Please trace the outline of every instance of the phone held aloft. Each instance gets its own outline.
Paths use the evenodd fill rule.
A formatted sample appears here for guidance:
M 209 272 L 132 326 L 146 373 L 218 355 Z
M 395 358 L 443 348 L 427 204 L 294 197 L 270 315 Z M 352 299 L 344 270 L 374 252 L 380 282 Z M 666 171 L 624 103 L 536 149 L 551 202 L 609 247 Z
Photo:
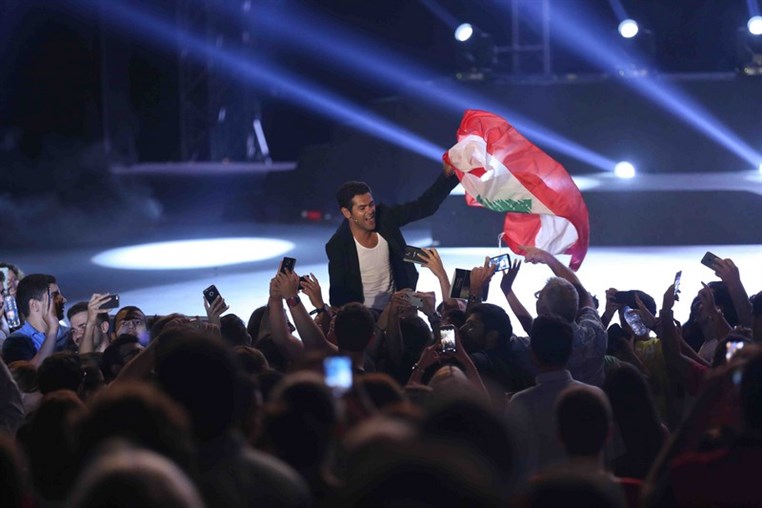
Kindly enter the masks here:
M 279 271 L 282 273 L 290 273 L 294 271 L 296 260 L 295 258 L 283 257 L 280 267 Z
M 203 290 L 203 294 L 207 302 L 211 305 L 219 295 L 219 292 L 214 284 L 210 285 L 210 286 Z
M 403 255 L 403 261 L 420 264 L 426 264 L 427 262 L 425 258 L 424 259 L 425 254 L 423 249 L 417 247 L 411 246 L 406 246 Z
M 440 327 L 440 343 L 442 347 L 442 352 L 456 352 L 455 330 L 454 326 L 450 325 L 445 325 Z
M 707 251 L 701 260 L 702 264 L 713 270 L 715 269 L 715 262 L 720 259 L 719 256 Z
M 109 309 L 118 308 L 120 305 L 120 299 L 118 294 L 112 294 L 114 295 L 109 295 L 109 299 L 107 300 L 99 306 L 99 309 Z
M 496 271 L 505 271 L 510 269 L 511 258 L 508 253 L 495 256 L 490 258 L 490 265 L 496 267 Z

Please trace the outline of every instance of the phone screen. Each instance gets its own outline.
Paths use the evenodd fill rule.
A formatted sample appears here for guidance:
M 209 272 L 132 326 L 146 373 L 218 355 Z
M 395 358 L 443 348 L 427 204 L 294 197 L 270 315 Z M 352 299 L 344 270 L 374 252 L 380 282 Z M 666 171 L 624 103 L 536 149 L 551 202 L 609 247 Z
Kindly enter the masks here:
M 726 344 L 726 361 L 730 361 L 733 356 L 740 350 L 744 347 L 745 343 L 742 341 L 728 341 Z
M 678 271 L 675 276 L 674 283 L 674 299 L 679 302 L 679 296 L 678 296 L 681 279 L 682 271 Z
M 511 260 L 509 254 L 503 254 L 490 258 L 490 265 L 495 266 L 497 271 L 504 271 L 509 269 Z
M 350 358 L 346 356 L 331 356 L 324 359 L 324 372 L 326 385 L 330 387 L 336 396 L 341 396 L 352 387 L 353 380 L 352 363 Z
M 440 328 L 440 334 L 441 340 L 442 350 L 446 352 L 456 352 L 455 331 L 454 327 L 450 326 L 445 326 Z

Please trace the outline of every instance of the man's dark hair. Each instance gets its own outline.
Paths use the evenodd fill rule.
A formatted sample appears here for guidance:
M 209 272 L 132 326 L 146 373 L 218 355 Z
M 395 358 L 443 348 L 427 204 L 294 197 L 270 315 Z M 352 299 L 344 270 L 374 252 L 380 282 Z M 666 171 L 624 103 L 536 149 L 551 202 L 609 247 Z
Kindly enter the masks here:
M 66 389 L 77 393 L 81 385 L 84 376 L 79 357 L 78 355 L 72 352 L 67 351 L 63 352 L 55 353 L 44 360 L 37 371 L 39 391 L 44 395 L 60 389 Z
M 138 337 L 130 334 L 122 334 L 112 341 L 111 342 L 104 352 L 101 361 L 101 370 L 106 381 L 109 382 L 115 378 L 115 374 L 113 373 L 112 366 L 124 366 L 124 360 L 121 351 L 121 347 L 128 344 L 139 343 Z
M 214 339 L 194 330 L 179 331 L 178 340 L 171 340 L 166 350 L 157 355 L 156 369 L 158 382 L 166 393 L 186 409 L 191 419 L 196 436 L 202 441 L 208 441 L 223 435 L 230 429 L 238 416 L 237 411 L 239 366 L 232 352 L 220 339 Z M 164 335 L 158 338 L 161 347 Z
M 563 392 L 558 401 L 556 409 L 557 428 L 560 440 L 569 455 L 584 456 L 596 455 L 601 452 L 606 442 L 611 424 L 611 410 L 605 397 L 602 393 L 593 392 L 591 388 L 583 387 L 574 387 Z
M 221 323 L 220 330 L 223 340 L 232 347 L 239 346 L 250 346 L 252 342 L 252 338 L 249 334 L 245 325 L 241 318 L 234 314 L 229 314 L 221 317 Z
M 375 320 L 370 310 L 360 303 L 352 302 L 345 305 L 340 309 L 335 318 L 334 329 L 339 349 L 350 352 L 361 352 L 365 350 L 373 334 L 375 325 Z
M 572 353 L 573 331 L 570 324 L 561 318 L 553 316 L 539 316 L 534 320 L 530 334 L 530 347 L 538 361 L 544 366 L 551 367 L 565 367 Z
M 616 294 L 616 298 L 618 302 L 622 302 L 622 305 L 626 305 L 634 309 L 638 309 L 636 298 L 637 295 L 651 314 L 656 315 L 657 312 L 655 300 L 648 294 L 640 290 L 629 290 L 627 291 L 618 291 Z
M 56 283 L 56 279 L 52 275 L 44 274 L 30 274 L 25 277 L 19 283 L 16 296 L 17 303 L 19 312 L 25 317 L 29 317 L 30 310 L 29 305 L 29 300 L 33 299 L 38 301 L 42 301 L 43 297 L 48 291 L 50 284 Z
M 88 302 L 81 301 L 83 302 L 78 302 L 71 306 L 69 308 L 66 315 L 68 320 L 71 321 L 72 316 L 82 312 L 88 312 Z M 101 313 L 97 315 L 97 324 L 99 325 L 108 320 L 109 318 L 108 313 Z
M 371 189 L 365 182 L 355 181 L 348 181 L 341 185 L 337 191 L 336 198 L 340 208 L 348 208 L 351 212 L 353 196 L 362 195 L 367 193 L 371 193 Z
M 473 307 L 470 314 L 475 314 L 479 316 L 483 325 L 485 335 L 490 332 L 496 331 L 498 335 L 498 346 L 505 346 L 510 340 L 513 333 L 512 326 L 510 318 L 503 308 L 493 304 L 486 303 L 482 303 Z
M 247 325 L 247 330 L 252 340 L 255 341 L 259 335 L 261 324 L 265 314 L 268 310 L 268 306 L 263 306 L 254 310 L 250 316 Z

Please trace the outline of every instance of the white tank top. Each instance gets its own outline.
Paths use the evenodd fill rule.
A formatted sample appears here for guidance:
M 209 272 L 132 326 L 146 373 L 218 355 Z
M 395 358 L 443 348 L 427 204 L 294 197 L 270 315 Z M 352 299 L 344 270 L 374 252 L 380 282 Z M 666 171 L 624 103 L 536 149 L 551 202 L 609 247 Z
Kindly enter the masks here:
M 372 248 L 366 248 L 354 239 L 357 250 L 363 288 L 364 306 L 371 308 L 381 310 L 386 306 L 390 299 L 394 288 L 394 280 L 389 260 L 389 251 L 388 242 L 378 233 L 378 244 Z

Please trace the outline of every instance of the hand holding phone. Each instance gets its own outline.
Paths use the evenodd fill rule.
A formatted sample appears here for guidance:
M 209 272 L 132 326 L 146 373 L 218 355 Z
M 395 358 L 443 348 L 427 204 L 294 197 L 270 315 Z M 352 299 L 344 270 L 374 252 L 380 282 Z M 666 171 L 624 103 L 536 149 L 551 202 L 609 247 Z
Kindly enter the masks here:
M 720 258 L 716 255 L 708 251 L 707 251 L 701 260 L 702 264 L 715 271 L 715 262 Z
M 216 298 L 220 295 L 218 290 L 214 284 L 210 285 L 210 286 L 203 290 L 203 294 L 207 302 L 212 305 Z
M 423 309 L 423 300 L 411 292 L 407 292 L 404 296 L 405 300 L 412 306 L 418 309 Z
M 279 270 L 282 273 L 290 273 L 294 271 L 296 260 L 295 258 L 287 257 L 283 257 Z
M 505 271 L 511 269 L 511 259 L 508 253 L 495 256 L 490 258 L 490 265 L 495 267 L 496 271 Z
M 679 296 L 680 290 L 679 290 L 681 279 L 682 271 L 678 271 L 675 276 L 674 283 L 674 299 L 675 301 L 679 301 Z
M 455 334 L 456 332 L 454 326 L 450 325 L 444 325 L 440 327 L 440 343 L 442 347 L 442 352 L 448 352 L 455 353 L 457 350 L 456 345 Z
M 412 246 L 406 246 L 403 253 L 403 261 L 420 264 L 426 264 L 427 262 L 425 252 L 420 248 Z
M 113 294 L 108 296 L 108 299 L 103 302 L 98 308 L 101 309 L 112 309 L 120 307 L 120 298 L 118 294 Z

